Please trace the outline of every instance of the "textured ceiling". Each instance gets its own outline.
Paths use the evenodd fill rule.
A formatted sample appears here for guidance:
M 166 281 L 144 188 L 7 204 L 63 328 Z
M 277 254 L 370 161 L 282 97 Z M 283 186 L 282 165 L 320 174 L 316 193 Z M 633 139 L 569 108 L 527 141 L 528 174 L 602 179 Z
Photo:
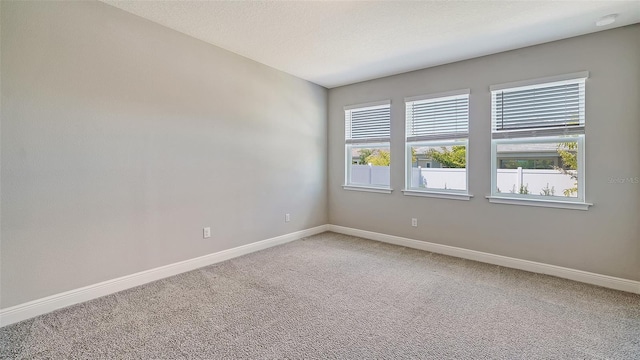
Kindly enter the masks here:
M 123 1 L 103 0 L 109 4 L 181 32 L 286 72 L 329 88 L 413 70 L 476 57 L 640 22 L 640 1 L 420 1 L 414 2 L 394 1 Z M 597 28 L 594 23 L 598 18 L 613 13 L 620 14 L 615 24 Z

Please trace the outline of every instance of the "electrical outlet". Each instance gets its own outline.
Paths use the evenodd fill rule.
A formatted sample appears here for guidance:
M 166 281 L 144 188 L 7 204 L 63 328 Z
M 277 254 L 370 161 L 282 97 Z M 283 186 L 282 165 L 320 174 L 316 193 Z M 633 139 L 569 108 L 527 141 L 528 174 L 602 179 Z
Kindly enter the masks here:
M 290 215 L 291 214 L 287 213 L 285 215 L 285 222 L 290 222 Z
M 412 227 L 416 227 L 418 226 L 417 219 L 418 218 L 413 218 L 412 217 L 411 222 Z
M 210 238 L 211 236 L 211 229 L 210 227 L 206 227 L 204 228 L 203 229 L 203 238 Z

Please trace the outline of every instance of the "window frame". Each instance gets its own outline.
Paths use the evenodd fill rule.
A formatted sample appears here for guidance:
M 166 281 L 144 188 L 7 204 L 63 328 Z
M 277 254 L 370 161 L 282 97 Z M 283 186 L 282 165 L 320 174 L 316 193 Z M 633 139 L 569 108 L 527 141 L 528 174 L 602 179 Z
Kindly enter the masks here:
M 379 193 L 390 193 L 394 190 L 391 187 L 391 164 L 389 165 L 390 169 L 389 180 L 389 186 L 382 186 L 351 183 L 352 148 L 357 148 L 386 147 L 391 155 L 391 100 L 378 101 L 344 106 L 345 136 L 345 147 L 344 170 L 345 178 L 342 186 L 344 190 L 349 190 L 370 192 Z M 387 105 L 389 109 L 389 138 L 385 141 L 380 141 L 376 138 L 372 141 L 368 139 L 351 139 L 347 138 L 347 111 L 377 107 L 382 107 Z
M 546 207 L 581 210 L 586 210 L 594 204 L 586 202 L 586 171 L 585 167 L 586 159 L 585 152 L 586 94 L 586 85 L 589 73 L 585 71 L 575 73 L 496 85 L 490 87 L 491 97 L 491 186 L 490 195 L 486 198 L 492 203 Z M 501 193 L 497 193 L 497 180 L 498 160 L 497 147 L 501 144 L 549 143 L 571 142 L 577 142 L 577 154 L 576 152 L 578 191 L 576 198 L 569 197 L 553 199 L 540 195 Z M 555 129 L 543 136 L 535 136 L 537 129 L 524 130 L 531 132 L 530 136 L 519 135 L 515 137 L 509 137 L 509 133 L 518 134 L 514 132 L 506 131 L 499 132 L 494 127 L 497 118 L 495 113 L 496 107 L 494 93 L 501 90 L 550 87 L 556 84 L 577 82 L 584 81 L 585 92 L 581 101 L 585 110 L 578 126 L 574 129 L 568 127 L 563 130 Z M 493 136 L 496 134 L 505 134 L 500 136 Z
M 378 185 L 368 185 L 356 183 L 353 183 L 350 181 L 351 177 L 352 153 L 352 149 L 357 148 L 383 148 L 381 147 L 389 148 L 390 153 L 390 142 L 378 142 L 376 143 L 363 143 L 345 144 L 345 176 L 346 174 L 345 183 L 342 187 L 347 190 L 358 190 L 360 189 L 377 190 L 372 192 L 388 192 L 382 190 L 391 190 L 391 186 L 387 187 Z
M 411 183 L 413 167 L 412 164 L 412 155 L 411 148 L 417 146 L 435 147 L 450 146 L 456 146 L 465 145 L 465 162 L 468 166 L 469 156 L 469 138 L 459 138 L 461 139 L 423 141 L 407 142 L 405 144 L 405 157 L 406 169 L 405 178 L 406 182 L 405 187 L 405 191 L 443 194 L 462 195 L 469 195 L 469 174 L 468 167 L 465 165 L 465 190 L 426 188 L 414 187 Z
M 404 139 L 405 147 L 405 158 L 404 162 L 405 172 L 405 180 L 403 194 L 407 196 L 413 196 L 430 197 L 457 200 L 469 200 L 474 196 L 469 193 L 469 131 L 468 129 L 466 136 L 453 136 L 436 139 L 418 140 L 408 140 L 410 134 L 407 130 L 410 119 L 407 116 L 407 107 L 411 103 L 424 100 L 431 100 L 435 102 L 439 99 L 444 99 L 457 96 L 466 96 L 467 104 L 467 129 L 469 128 L 470 120 L 470 89 L 461 89 L 452 91 L 416 96 L 405 98 L 405 135 Z M 448 146 L 457 146 L 460 145 L 465 145 L 465 160 L 466 164 L 465 169 L 465 190 L 426 188 L 413 187 L 411 183 L 413 167 L 411 148 L 415 146 L 427 146 L 431 147 Z
M 565 136 L 561 135 L 545 137 L 528 137 L 508 139 L 492 139 L 491 152 L 492 156 L 491 161 L 491 185 L 492 197 L 539 200 L 544 201 L 557 201 L 577 203 L 584 203 L 585 196 L 584 167 L 585 158 L 584 153 L 585 135 L 573 135 Z M 578 192 L 575 198 L 569 197 L 553 199 L 549 198 L 545 199 L 540 195 L 518 194 L 506 193 L 497 193 L 497 176 L 498 164 L 497 149 L 499 144 L 525 144 L 532 143 L 536 144 L 545 143 L 561 143 L 564 142 L 577 142 L 576 160 L 578 169 L 577 170 Z

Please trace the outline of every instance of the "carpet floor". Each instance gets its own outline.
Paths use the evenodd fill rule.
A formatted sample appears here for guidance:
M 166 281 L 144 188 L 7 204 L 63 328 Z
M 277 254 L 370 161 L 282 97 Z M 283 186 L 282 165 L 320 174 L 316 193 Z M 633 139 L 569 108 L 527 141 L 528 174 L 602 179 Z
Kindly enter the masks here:
M 234 358 L 391 358 L 450 359 L 640 359 L 640 296 L 547 276 L 440 255 L 328 232 L 172 277 L 67 308 L 0 329 L 0 357 L 14 359 L 211 359 Z

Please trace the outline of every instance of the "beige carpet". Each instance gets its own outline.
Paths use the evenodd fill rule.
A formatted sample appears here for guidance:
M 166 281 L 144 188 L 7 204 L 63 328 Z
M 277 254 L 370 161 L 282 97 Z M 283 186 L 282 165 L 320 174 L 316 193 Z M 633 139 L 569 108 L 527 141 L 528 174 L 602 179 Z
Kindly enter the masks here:
M 38 359 L 139 359 L 304 358 L 534 359 L 640 359 L 640 296 L 559 279 L 420 251 L 332 233 L 325 233 L 156 282 L 35 318 L 0 330 L 0 357 Z

